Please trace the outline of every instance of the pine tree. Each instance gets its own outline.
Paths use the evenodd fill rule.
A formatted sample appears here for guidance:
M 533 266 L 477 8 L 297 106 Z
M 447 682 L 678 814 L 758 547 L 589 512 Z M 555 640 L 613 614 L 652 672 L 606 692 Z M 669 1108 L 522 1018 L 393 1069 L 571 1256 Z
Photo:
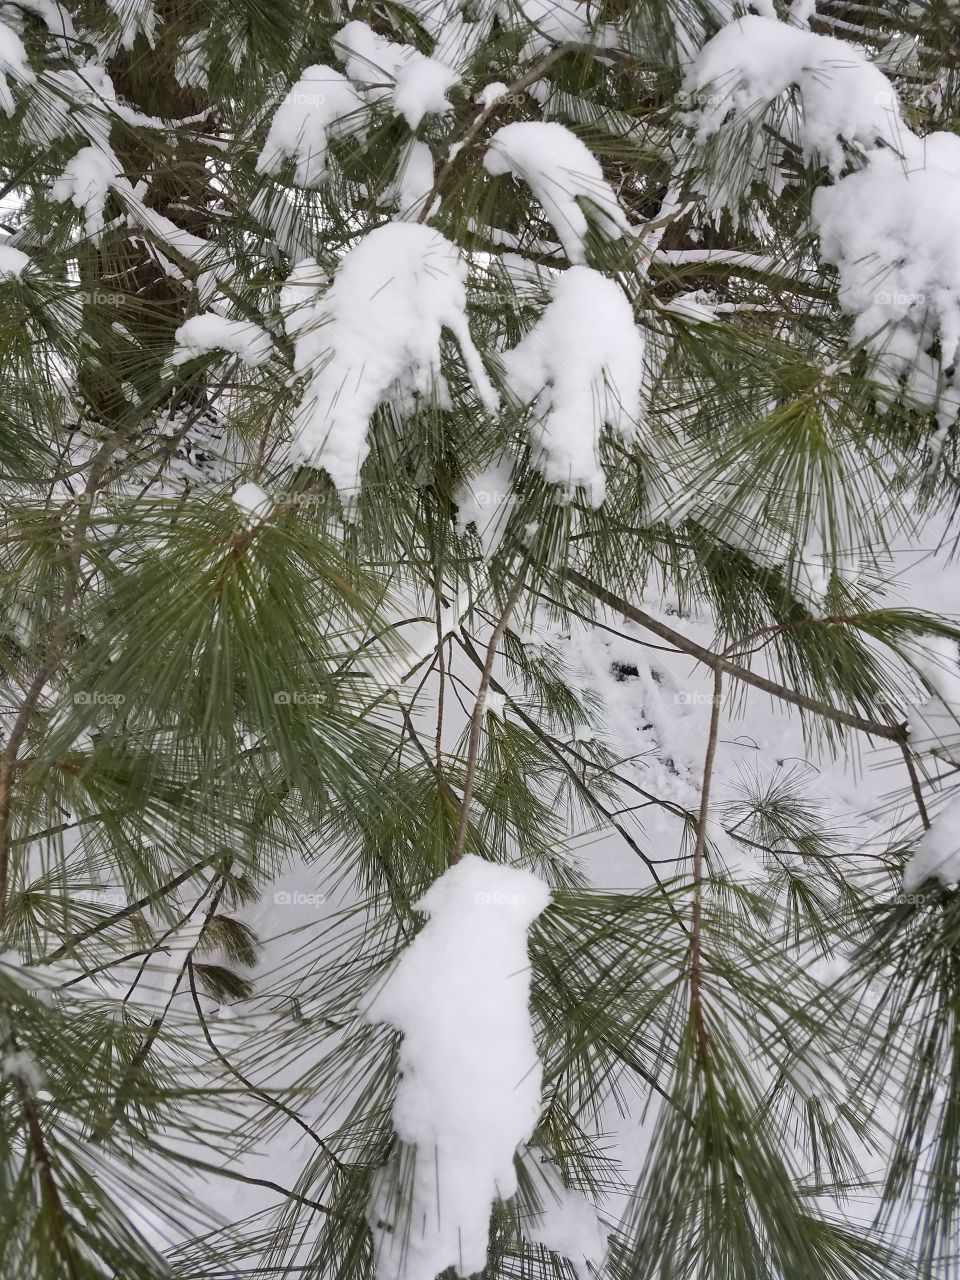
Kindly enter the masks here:
M 960 160 L 956 1 L 812 0 L 0 0 L 0 482 L 3 492 L 0 801 L 0 1277 L 319 1277 L 336 1280 L 432 1280 L 437 1273 L 661 1280 L 854 1280 L 960 1276 L 960 865 L 955 832 L 960 675 L 951 600 L 932 613 L 890 603 L 890 548 L 952 542 L 960 485 Z M 850 830 L 813 764 L 856 771 L 863 754 L 883 765 L 889 804 Z

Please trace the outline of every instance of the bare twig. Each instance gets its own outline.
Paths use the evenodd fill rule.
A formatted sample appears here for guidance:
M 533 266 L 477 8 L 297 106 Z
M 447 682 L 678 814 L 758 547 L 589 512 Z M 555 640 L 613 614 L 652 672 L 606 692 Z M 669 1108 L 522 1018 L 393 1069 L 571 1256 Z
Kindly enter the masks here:
M 708 1035 L 702 1007 L 702 900 L 703 868 L 711 785 L 717 745 L 722 691 L 722 670 L 714 668 L 713 700 L 701 791 L 700 809 L 696 830 L 693 858 L 693 897 L 691 931 L 691 976 L 690 980 L 691 1006 L 695 1024 L 701 1063 L 706 1066 L 708 1058 Z
M 461 859 L 465 849 L 470 809 L 475 783 L 486 697 L 489 691 L 498 644 L 506 629 L 513 611 L 521 595 L 525 573 L 522 569 L 508 597 L 500 617 L 491 635 L 486 654 L 476 701 L 471 718 L 466 765 L 461 804 L 456 835 L 450 861 L 453 866 Z

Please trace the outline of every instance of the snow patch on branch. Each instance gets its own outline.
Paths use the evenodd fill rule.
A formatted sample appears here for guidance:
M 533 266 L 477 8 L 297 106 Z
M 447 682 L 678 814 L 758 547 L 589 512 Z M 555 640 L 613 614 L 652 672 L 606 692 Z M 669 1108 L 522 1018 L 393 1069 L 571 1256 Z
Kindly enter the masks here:
M 257 171 L 272 175 L 278 173 L 285 159 L 292 158 L 296 163 L 293 181 L 296 186 L 306 188 L 318 187 L 326 175 L 326 159 L 329 139 L 366 135 L 369 109 L 349 80 L 337 70 L 321 64 L 308 67 L 287 94 L 274 115 L 265 144 L 257 162 Z
M 377 406 L 396 399 L 409 412 L 416 396 L 447 393 L 441 374 L 441 332 L 446 328 L 458 342 L 466 368 L 484 408 L 493 413 L 499 401 L 470 334 L 466 317 L 466 265 L 456 247 L 434 230 L 415 223 L 391 222 L 369 233 L 340 263 L 333 284 L 322 298 L 308 303 L 303 296 L 304 280 L 295 272 L 284 300 L 288 308 L 287 332 L 296 339 L 294 369 L 309 380 L 296 415 L 292 458 L 328 472 L 344 500 L 358 487 L 360 470 L 369 451 L 367 440 L 370 419 Z
M 137 36 L 142 33 L 150 47 L 154 48 L 157 20 L 153 0 L 106 0 L 107 5 L 119 22 L 120 28 L 118 39 L 119 47 L 129 51 L 133 49 Z
M 110 190 L 124 181 L 117 158 L 111 150 L 93 146 L 83 148 L 69 161 L 60 177 L 54 182 L 49 197 L 56 202 L 71 201 L 83 215 L 85 234 L 95 244 L 99 243 L 104 229 L 104 209 Z
M 603 426 L 608 425 L 627 443 L 635 439 L 641 408 L 644 344 L 629 302 L 617 283 L 590 268 L 578 265 L 564 272 L 553 286 L 553 299 L 532 330 L 503 359 L 509 386 L 519 400 L 532 403 L 534 463 L 549 482 L 563 485 L 568 499 L 581 487 L 592 505 L 599 506 L 605 497 L 605 478 L 600 459 L 600 439 Z
M 527 944 L 529 927 L 550 903 L 550 888 L 533 873 L 467 856 L 440 877 L 416 906 L 429 920 L 363 1011 L 366 1022 L 386 1022 L 404 1035 L 400 1047 L 400 1078 L 392 1115 L 398 1138 L 416 1148 L 409 1221 L 388 1225 L 393 1211 L 389 1172 L 384 1171 L 374 1184 L 368 1215 L 374 1235 L 377 1280 L 430 1280 L 450 1266 L 466 1277 L 485 1267 L 492 1202 L 516 1194 L 515 1153 L 531 1137 L 541 1109 L 542 1069 L 537 1053 L 529 1011 L 530 971 Z
M 9 116 L 13 116 L 15 104 L 8 82 L 7 77 L 22 85 L 34 84 L 36 76 L 28 64 L 26 50 L 18 34 L 4 23 L 0 22 L 0 108 Z
M 749 15 L 725 27 L 708 42 L 687 72 L 682 91 L 695 107 L 689 114 L 699 144 L 750 113 L 755 118 L 781 99 L 787 112 L 787 128 L 797 139 L 807 159 L 820 158 L 837 177 L 846 165 L 845 143 L 868 151 L 880 141 L 898 150 L 907 131 L 901 117 L 897 93 L 890 81 L 853 44 L 768 17 Z M 791 104 L 786 96 L 796 88 L 800 102 Z
M 485 169 L 494 176 L 510 173 L 526 181 L 554 227 L 570 261 L 577 264 L 585 262 L 585 239 L 588 229 L 588 219 L 580 201 L 586 201 L 599 228 L 612 239 L 618 239 L 630 229 L 627 219 L 605 179 L 598 161 L 579 138 L 564 126 L 554 122 L 516 122 L 500 128 L 492 137 L 484 161 Z
M 31 265 L 31 260 L 27 254 L 11 245 L 0 244 L 0 281 L 17 278 Z
M 412 137 L 399 153 L 396 176 L 384 191 L 379 204 L 396 208 L 398 219 L 414 221 L 418 220 L 427 201 L 433 191 L 435 179 L 433 158 L 428 144 Z M 436 208 L 439 197 L 432 202 L 432 209 Z
M 401 115 L 412 129 L 416 129 L 427 113 L 446 113 L 453 106 L 446 98 L 446 92 L 459 81 L 458 72 L 439 60 L 425 56 L 412 46 L 387 40 L 361 21 L 351 21 L 335 36 L 334 47 L 351 81 L 365 89 L 370 102 L 389 101 L 395 113 Z
M 931 827 L 919 841 L 904 871 L 903 883 L 906 894 L 914 893 L 929 878 L 937 879 L 941 884 L 951 886 L 960 883 L 960 796 L 955 796 L 934 819 Z
M 896 396 L 901 386 L 924 403 L 939 405 L 942 427 L 955 420 L 960 403 L 960 383 L 954 371 L 960 357 L 960 243 L 955 230 L 960 221 L 960 137 L 938 132 L 922 139 L 909 135 L 904 159 L 889 151 L 873 152 L 866 167 L 815 193 L 811 218 L 819 236 L 822 259 L 837 267 L 840 277 L 839 302 L 855 318 L 850 341 L 866 347 L 877 359 L 876 378 Z
M 591 1280 L 591 1269 L 598 1272 L 607 1253 L 607 1236 L 594 1208 L 579 1192 L 565 1186 L 552 1164 L 535 1161 L 531 1152 L 525 1154 L 524 1162 L 530 1182 L 539 1202 L 540 1212 L 524 1223 L 524 1235 L 552 1252 L 569 1259 L 579 1280 Z
M 175 349 L 168 362 L 172 365 L 181 365 L 199 356 L 218 350 L 223 350 L 234 354 L 250 367 L 256 367 L 264 363 L 272 353 L 273 345 L 270 336 L 263 328 L 252 322 L 228 319 L 214 312 L 209 312 L 190 318 L 175 331 Z

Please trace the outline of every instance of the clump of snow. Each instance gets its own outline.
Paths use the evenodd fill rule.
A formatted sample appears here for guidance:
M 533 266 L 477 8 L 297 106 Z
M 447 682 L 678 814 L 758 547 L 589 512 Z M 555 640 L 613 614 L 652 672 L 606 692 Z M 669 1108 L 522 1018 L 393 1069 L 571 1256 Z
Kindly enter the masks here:
M 269 334 L 256 323 L 228 319 L 214 312 L 208 312 L 190 318 L 175 331 L 175 350 L 168 360 L 171 365 L 181 365 L 201 355 L 218 350 L 230 351 L 250 367 L 257 367 L 266 361 L 272 353 L 273 345 Z
M 153 0 L 106 0 L 108 8 L 114 13 L 120 24 L 119 43 L 123 49 L 132 50 L 138 34 L 142 33 L 150 46 L 154 47 L 157 19 Z
M 486 110 L 505 95 L 508 91 L 508 87 L 505 83 L 497 81 L 485 85 L 476 96 L 475 100 Z
M 576 0 L 514 0 L 513 4 L 504 7 L 504 16 L 513 19 L 516 24 L 530 28 L 521 56 L 526 57 L 539 55 L 552 47 L 566 42 L 592 44 L 598 47 L 616 47 L 619 42 L 616 27 L 612 24 L 596 25 L 598 5 Z
M 457 509 L 457 529 L 464 534 L 471 525 L 475 530 L 480 542 L 483 559 L 489 561 L 503 537 L 510 511 L 516 500 L 513 490 L 511 466 L 506 458 L 500 457 L 458 488 L 454 496 Z
M 582 141 L 564 126 L 554 122 L 515 122 L 500 128 L 492 137 L 484 161 L 485 168 L 493 175 L 511 173 L 527 182 L 553 225 L 570 261 L 577 264 L 585 261 L 584 243 L 588 228 L 588 219 L 580 201 L 587 201 L 597 226 L 614 240 L 630 230 L 628 221 L 604 177 L 599 163 Z
M 942 812 L 935 817 L 930 828 L 919 841 L 906 867 L 903 880 L 904 890 L 908 893 L 913 893 L 929 878 L 935 878 L 945 885 L 952 886 L 960 883 L 960 796 L 955 796 Z
M 232 496 L 232 501 L 247 515 L 249 523 L 254 524 L 259 523 L 272 510 L 273 504 L 268 494 L 258 485 L 252 482 L 246 482 L 240 486 Z
M 418 220 L 434 187 L 434 167 L 432 154 L 427 144 L 412 137 L 400 151 L 396 176 L 384 191 L 380 204 L 395 207 L 400 220 Z
M 209 58 L 206 48 L 204 37 L 201 33 L 191 33 L 184 38 L 179 49 L 174 71 L 175 78 L 181 87 L 205 90 L 209 82 Z
M 900 385 L 925 403 L 940 404 L 942 425 L 949 425 L 957 415 L 959 386 L 951 374 L 960 356 L 960 244 L 954 230 L 960 219 L 960 137 L 938 132 L 923 139 L 909 137 L 905 160 L 889 151 L 872 152 L 866 167 L 815 193 L 812 208 L 813 225 L 819 233 L 821 257 L 838 268 L 840 279 L 839 303 L 854 319 L 851 342 L 865 346 L 876 357 L 878 380 L 895 396 Z
M 348 79 L 337 70 L 321 64 L 308 67 L 286 95 L 273 117 L 265 144 L 257 162 L 258 173 L 277 174 L 286 158 L 295 159 L 294 185 L 305 188 L 316 187 L 325 178 L 328 139 L 365 135 L 368 121 L 367 106 Z
M 617 283 L 588 267 L 578 266 L 563 272 L 553 287 L 553 299 L 534 327 L 503 360 L 509 386 L 519 400 L 532 403 L 534 463 L 549 482 L 563 485 L 569 498 L 581 487 L 592 505 L 599 506 L 605 496 L 605 479 L 600 460 L 600 435 L 605 423 L 628 442 L 634 439 L 641 408 L 644 344 L 629 302 Z
M 4 23 L 0 22 L 0 108 L 9 116 L 14 114 L 15 104 L 8 82 L 7 77 L 23 85 L 33 84 L 36 78 L 28 63 L 25 47 L 18 34 Z
M 83 216 L 86 235 L 95 243 L 99 243 L 104 229 L 104 210 L 109 191 L 124 181 L 117 158 L 109 148 L 89 146 L 79 151 L 67 164 L 63 172 L 54 182 L 50 192 L 51 199 L 58 202 L 71 201 Z
M 441 333 L 445 327 L 459 344 L 468 373 L 484 407 L 492 413 L 499 402 L 471 336 L 466 319 L 466 265 L 457 248 L 433 229 L 409 222 L 391 222 L 367 234 L 341 261 L 331 288 L 312 304 L 287 295 L 288 331 L 296 338 L 294 372 L 308 376 L 305 394 L 295 414 L 292 457 L 328 472 L 345 500 L 356 487 L 368 449 L 367 437 L 370 418 L 377 406 L 397 398 L 409 407 L 414 396 L 446 391 L 440 368 Z M 293 287 L 303 288 L 299 275 Z
M 354 20 L 343 27 L 334 40 L 335 51 L 344 63 L 347 75 L 354 83 L 366 89 L 370 101 L 390 101 L 395 113 L 401 115 L 412 129 L 417 129 L 425 114 L 448 112 L 452 107 L 445 94 L 459 79 L 457 71 L 439 60 L 425 56 L 412 46 L 390 41 L 374 32 L 366 23 Z
M 867 150 L 881 141 L 897 150 L 905 132 L 896 91 L 888 79 L 853 44 L 768 17 L 749 15 L 723 28 L 702 50 L 685 76 L 683 92 L 696 108 L 689 114 L 701 144 L 726 126 L 732 114 L 734 121 L 751 113 L 756 117 L 780 99 L 789 113 L 788 128 L 794 133 L 806 157 L 821 159 L 837 177 L 847 163 L 843 142 Z M 800 102 L 791 107 L 786 97 L 795 88 Z
M 32 93 L 21 125 L 25 140 L 37 146 L 49 145 L 62 138 L 76 137 L 106 151 L 110 150 L 111 113 L 117 109 L 116 93 L 110 76 L 102 66 L 94 62 L 87 62 L 78 68 L 70 67 L 46 71 Z
M 524 1222 L 524 1233 L 527 1238 L 551 1251 L 569 1259 L 579 1280 L 590 1280 L 592 1270 L 599 1271 L 607 1252 L 607 1235 L 597 1215 L 596 1209 L 578 1192 L 565 1186 L 552 1164 L 534 1161 L 527 1152 L 524 1162 L 541 1210 L 533 1219 Z
M 27 254 L 12 246 L 0 243 L 0 281 L 13 278 L 19 278 L 23 272 L 30 264 L 31 260 Z
M 691 323 L 714 323 L 717 317 L 716 302 L 706 290 L 699 289 L 678 294 L 667 302 L 663 309 L 667 312 Z
M 24 1049 L 7 1051 L 0 1059 L 0 1075 L 19 1080 L 30 1096 L 35 1097 L 41 1092 L 45 1083 L 44 1074 L 32 1054 Z
M 536 1051 L 529 1009 L 530 976 L 527 943 L 529 927 L 550 902 L 549 887 L 532 873 L 467 856 L 443 874 L 416 906 L 429 920 L 363 1012 L 367 1022 L 385 1022 L 401 1032 L 400 1079 L 392 1116 L 398 1138 L 417 1149 L 409 1221 L 387 1225 L 391 1198 L 385 1177 L 375 1186 L 369 1210 L 378 1280 L 430 1280 L 450 1266 L 466 1277 L 485 1267 L 492 1203 L 517 1192 L 514 1156 L 533 1133 L 541 1107 L 542 1069 Z

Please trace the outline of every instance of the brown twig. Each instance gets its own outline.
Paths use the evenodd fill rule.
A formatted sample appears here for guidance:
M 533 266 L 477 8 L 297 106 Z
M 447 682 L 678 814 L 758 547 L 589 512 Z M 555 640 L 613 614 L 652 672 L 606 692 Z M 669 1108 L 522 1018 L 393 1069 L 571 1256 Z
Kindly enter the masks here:
M 707 1066 L 709 1041 L 702 1005 L 702 900 L 703 868 L 711 785 L 718 737 L 722 688 L 722 670 L 714 668 L 713 700 L 701 791 L 701 799 L 693 855 L 693 897 L 691 927 L 691 974 L 690 981 L 691 1007 L 695 1024 L 701 1064 Z
M 489 691 L 498 645 L 507 627 L 511 615 L 521 595 L 525 573 L 521 570 L 517 580 L 508 597 L 500 617 L 492 632 L 486 654 L 476 701 L 471 718 L 463 791 L 457 829 L 450 861 L 453 866 L 462 858 L 465 849 L 470 809 L 475 783 L 486 698 Z

